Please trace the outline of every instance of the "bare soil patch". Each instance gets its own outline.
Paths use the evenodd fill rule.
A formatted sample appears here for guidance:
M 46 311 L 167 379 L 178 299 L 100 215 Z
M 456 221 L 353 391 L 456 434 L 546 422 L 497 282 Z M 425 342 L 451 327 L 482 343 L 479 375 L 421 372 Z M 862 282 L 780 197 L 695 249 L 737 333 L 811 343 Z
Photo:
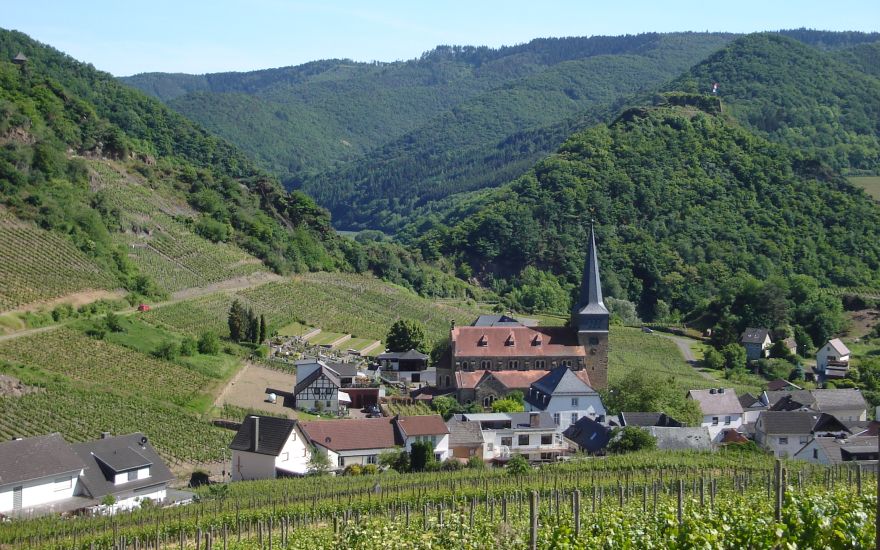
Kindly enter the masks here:
M 849 312 L 848 313 L 850 321 L 850 327 L 848 331 L 847 336 L 854 338 L 862 338 L 873 330 L 873 327 L 880 323 L 880 310 L 874 309 L 865 309 Z
M 240 290 L 283 279 L 280 275 L 268 272 L 257 272 L 249 275 L 221 281 L 210 285 L 180 290 L 172 295 L 172 301 L 178 301 L 193 298 L 223 291 L 233 291 Z
M 281 372 L 254 364 L 247 363 L 221 392 L 215 401 L 215 406 L 222 407 L 224 403 L 231 405 L 277 414 L 283 414 L 289 418 L 296 418 L 294 409 L 283 406 L 283 398 L 279 396 L 275 404 L 266 401 L 266 389 L 271 388 L 291 392 L 296 384 L 295 375 Z
M 35 387 L 24 385 L 17 379 L 11 376 L 0 374 L 0 397 L 20 397 L 24 395 L 40 391 L 40 389 Z
M 21 312 L 36 311 L 40 309 L 51 309 L 58 305 L 66 303 L 76 307 L 92 303 L 102 299 L 108 299 L 112 300 L 124 298 L 126 293 L 122 290 L 86 290 L 69 294 L 52 299 L 35 302 L 22 306 L 18 309 L 2 313 L 16 313 Z

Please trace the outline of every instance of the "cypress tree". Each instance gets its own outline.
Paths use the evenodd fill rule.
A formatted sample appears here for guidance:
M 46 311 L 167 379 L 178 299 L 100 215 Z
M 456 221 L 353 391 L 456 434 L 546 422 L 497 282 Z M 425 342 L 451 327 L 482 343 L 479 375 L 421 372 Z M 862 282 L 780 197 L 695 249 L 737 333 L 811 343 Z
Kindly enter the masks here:
M 261 314 L 260 316 L 259 337 L 258 343 L 261 343 L 265 341 L 267 337 L 267 328 L 265 316 Z
M 238 342 L 242 339 L 243 325 L 243 309 L 239 301 L 235 300 L 232 304 L 228 316 L 228 323 L 230 336 L 230 340 L 234 342 Z

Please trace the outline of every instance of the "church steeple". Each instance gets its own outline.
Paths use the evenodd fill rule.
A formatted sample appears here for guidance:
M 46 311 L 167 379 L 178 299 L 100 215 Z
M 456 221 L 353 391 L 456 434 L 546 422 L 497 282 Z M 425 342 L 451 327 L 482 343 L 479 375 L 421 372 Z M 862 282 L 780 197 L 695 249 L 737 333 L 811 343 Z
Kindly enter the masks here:
M 596 244 L 595 243 L 595 232 L 591 222 L 589 242 L 582 279 L 579 300 L 575 310 L 575 316 L 580 318 L 585 315 L 591 316 L 608 316 L 609 313 L 603 301 Z M 605 325 L 607 331 L 607 321 Z

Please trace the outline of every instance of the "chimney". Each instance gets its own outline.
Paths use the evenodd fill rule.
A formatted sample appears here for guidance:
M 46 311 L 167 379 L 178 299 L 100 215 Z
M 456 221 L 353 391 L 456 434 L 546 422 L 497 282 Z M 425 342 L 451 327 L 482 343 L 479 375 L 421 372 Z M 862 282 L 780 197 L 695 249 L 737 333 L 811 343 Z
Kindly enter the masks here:
M 454 319 L 452 319 L 451 322 L 451 329 L 454 329 L 456 323 Z
M 539 419 L 540 413 L 538 412 L 530 412 L 529 423 L 530 427 L 538 427 L 539 425 Z
M 107 431 L 103 431 L 102 433 L 101 431 L 101 439 L 107 439 L 111 437 L 111 432 Z
M 259 416 L 253 416 L 254 425 L 253 436 L 253 441 L 252 445 L 253 449 L 253 453 L 258 451 L 259 431 Z
M 712 388 L 709 390 L 711 395 L 714 395 L 716 393 L 716 389 L 714 388 Z
M 723 388 L 719 388 L 718 391 L 719 394 L 723 394 L 725 393 L 725 389 Z

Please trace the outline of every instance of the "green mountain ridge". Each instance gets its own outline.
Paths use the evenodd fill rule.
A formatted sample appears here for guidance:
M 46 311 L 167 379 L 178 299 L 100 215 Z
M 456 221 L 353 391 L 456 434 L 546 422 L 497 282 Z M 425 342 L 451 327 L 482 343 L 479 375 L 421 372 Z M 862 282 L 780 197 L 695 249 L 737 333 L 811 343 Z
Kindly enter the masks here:
M 589 219 L 596 218 L 604 282 L 609 296 L 634 301 L 645 318 L 653 318 L 660 302 L 686 313 L 700 307 L 736 276 L 749 275 L 762 279 L 778 275 L 805 274 L 824 286 L 877 286 L 880 282 L 880 210 L 866 195 L 819 162 L 752 133 L 721 111 L 722 104 L 712 96 L 677 94 L 664 97 L 662 106 L 629 109 L 610 125 L 599 125 L 571 136 L 559 150 L 512 183 L 474 197 L 440 221 L 424 222 L 410 236 L 426 253 L 454 258 L 462 275 L 477 277 L 519 307 L 566 309 L 580 275 Z

